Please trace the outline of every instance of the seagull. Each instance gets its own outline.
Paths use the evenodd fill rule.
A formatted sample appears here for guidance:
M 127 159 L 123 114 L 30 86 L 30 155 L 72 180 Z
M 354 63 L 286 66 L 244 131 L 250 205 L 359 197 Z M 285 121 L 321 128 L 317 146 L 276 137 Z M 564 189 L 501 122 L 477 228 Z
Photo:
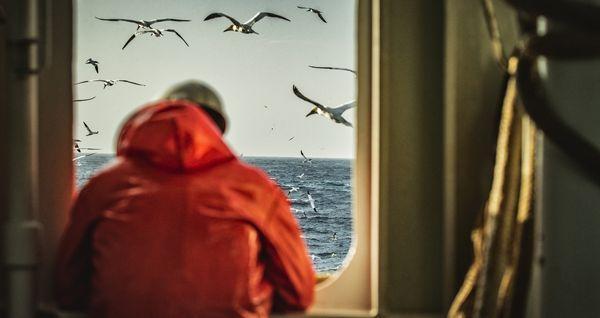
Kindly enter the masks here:
M 192 21 L 187 19 L 166 18 L 151 20 L 135 20 L 131 19 L 113 18 L 104 18 L 94 17 L 97 19 L 104 21 L 114 21 L 112 22 L 119 21 L 133 23 L 137 25 L 137 31 L 141 28 L 152 28 L 151 26 L 156 23 L 169 21 L 174 22 L 187 22 Z
M 300 189 L 297 187 L 293 187 L 293 185 L 289 191 L 288 189 L 288 196 L 292 193 L 297 191 Z
M 99 134 L 99 131 L 92 131 L 90 127 L 84 122 L 83 123 L 87 131 L 88 132 L 86 136 L 91 136 L 97 134 Z
M 146 85 L 134 82 L 127 80 L 120 79 L 114 80 L 94 79 L 96 80 L 88 80 L 75 83 L 75 85 L 92 82 L 101 82 L 104 84 L 103 89 L 110 86 L 114 86 L 115 84 L 119 82 L 123 82 L 135 85 L 142 86 L 146 86 Z
M 300 151 L 302 158 L 303 156 L 303 163 L 308 163 L 306 162 L 311 163 L 312 161 L 312 159 L 307 158 L 304 154 L 302 150 Z M 304 174 L 303 172 L 302 177 Z
M 308 201 L 310 203 L 311 207 L 312 208 L 314 212 L 318 212 L 315 205 L 315 201 L 311 195 L 309 191 L 307 191 Z
M 161 29 L 147 28 L 143 28 L 143 29 L 136 31 L 126 42 L 122 48 L 122 50 L 135 38 L 140 35 L 147 34 L 149 34 L 158 38 L 164 36 L 164 32 L 170 32 L 176 34 L 189 48 L 189 44 L 186 41 L 176 30 L 172 29 Z
M 94 96 L 90 98 L 79 99 L 75 99 L 74 102 L 80 102 L 92 100 L 97 97 L 95 96 Z
M 322 11 L 309 7 L 298 6 L 296 7 L 300 9 L 304 9 L 308 12 L 312 12 L 318 15 L 318 16 L 324 23 L 328 23 L 327 22 L 324 18 L 322 14 Z
M 334 232 L 332 236 L 329 238 L 333 241 L 336 241 L 337 239 L 337 232 Z
M 253 25 L 265 17 L 269 17 L 281 19 L 288 21 L 290 21 L 289 19 L 279 15 L 273 13 L 267 12 L 259 12 L 255 15 L 249 20 L 243 24 L 231 17 L 223 13 L 213 13 L 207 16 L 204 20 L 205 21 L 217 18 L 225 17 L 233 23 L 226 29 L 222 32 L 232 31 L 239 32 L 246 34 L 259 34 L 252 29 Z
M 80 151 L 78 143 L 82 141 L 79 139 L 73 139 L 73 146 L 76 151 L 77 149 L 77 152 L 81 152 L 81 149 Z
M 303 178 L 305 174 L 306 173 L 301 173 L 303 174 L 296 176 L 299 178 Z
M 82 141 L 78 139 L 73 139 L 73 145 L 74 149 L 78 152 L 82 152 L 81 151 L 78 143 Z
M 98 66 L 99 62 L 91 58 L 88 58 L 86 62 L 85 63 L 85 64 L 89 64 L 93 66 L 97 74 L 98 72 L 99 74 L 99 70 Z
M 347 71 L 352 73 L 355 75 L 357 75 L 357 72 L 354 70 L 347 68 L 333 67 L 321 66 L 317 66 L 309 65 L 309 67 L 317 69 L 323 69 L 334 70 L 338 70 Z
M 293 89 L 294 94 L 301 99 L 314 105 L 310 112 L 306 116 L 306 117 L 310 116 L 314 114 L 318 114 L 323 116 L 337 123 L 342 124 L 346 126 L 352 127 L 352 124 L 342 117 L 342 114 L 347 110 L 356 106 L 356 102 L 353 101 L 346 103 L 334 108 L 324 106 L 308 98 L 301 93 L 294 84 Z
M 296 136 L 289 138 L 288 141 L 290 141 L 294 139 L 295 137 Z
M 82 150 L 88 150 L 97 151 L 101 149 L 97 148 L 94 148 L 80 147 L 78 143 L 79 142 L 81 142 L 81 140 L 75 139 L 74 142 L 74 151 L 75 149 L 78 153 L 82 153 L 81 149 Z
M 83 158 L 97 154 L 95 153 L 85 153 L 87 154 L 80 155 L 74 158 L 73 157 L 73 161 L 76 161 L 82 158 Z

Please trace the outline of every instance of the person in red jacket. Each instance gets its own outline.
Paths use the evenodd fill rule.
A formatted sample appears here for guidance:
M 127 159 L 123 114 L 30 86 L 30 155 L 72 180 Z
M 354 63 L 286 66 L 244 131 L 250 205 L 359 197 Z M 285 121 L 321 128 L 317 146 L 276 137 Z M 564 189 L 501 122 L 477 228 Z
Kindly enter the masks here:
M 57 267 L 57 303 L 62 310 L 83 311 L 94 317 L 268 317 L 270 312 L 302 311 L 311 305 L 314 296 L 315 274 L 298 226 L 283 192 L 264 172 L 239 161 L 221 138 L 227 124 L 218 97 L 204 84 L 189 82 L 180 85 L 168 92 L 165 99 L 145 107 L 133 115 L 125 124 L 120 134 L 115 162 L 90 180 L 79 193 L 72 208 L 69 222 L 60 242 Z

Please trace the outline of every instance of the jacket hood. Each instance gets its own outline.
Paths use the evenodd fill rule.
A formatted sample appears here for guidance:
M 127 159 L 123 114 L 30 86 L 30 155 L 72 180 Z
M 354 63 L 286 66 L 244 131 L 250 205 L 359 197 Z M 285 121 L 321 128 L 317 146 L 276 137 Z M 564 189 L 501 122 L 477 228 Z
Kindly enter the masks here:
M 117 155 L 142 159 L 161 169 L 180 172 L 198 169 L 236 158 L 224 142 L 220 130 L 208 115 L 193 103 L 183 100 L 163 100 L 145 107 L 138 111 L 124 124 L 119 137 L 117 149 Z

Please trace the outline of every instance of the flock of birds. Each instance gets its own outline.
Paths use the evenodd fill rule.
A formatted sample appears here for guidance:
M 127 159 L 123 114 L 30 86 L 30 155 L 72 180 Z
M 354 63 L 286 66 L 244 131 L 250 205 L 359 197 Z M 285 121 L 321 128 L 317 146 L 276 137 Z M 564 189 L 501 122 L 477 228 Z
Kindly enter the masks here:
M 173 28 L 154 28 L 155 24 L 170 22 L 184 23 L 192 21 L 188 19 L 164 18 L 149 20 L 140 20 L 124 18 L 106 18 L 96 17 L 97 20 L 111 22 L 124 22 L 136 25 L 136 29 L 121 48 L 123 50 L 137 38 L 148 36 L 159 38 L 169 34 L 175 35 L 189 48 L 189 44 L 181 34 Z M 313 106 L 311 110 L 304 116 L 320 115 L 334 122 L 348 127 L 352 127 L 351 123 L 343 117 L 344 112 L 356 106 L 356 101 L 351 101 L 332 108 L 306 96 L 299 90 L 297 86 L 293 84 L 292 91 L 294 95 Z M 225 18 L 231 23 L 223 32 L 234 32 L 259 35 L 253 28 L 255 24 L 266 18 L 290 22 L 291 20 L 281 15 L 270 12 L 259 12 L 244 23 L 239 22 L 236 18 L 221 12 L 208 14 L 203 21 L 207 21 Z M 146 86 L 144 84 L 125 79 L 91 79 L 75 83 L 75 85 L 90 83 L 103 83 L 103 89 L 120 84 L 140 86 Z M 82 152 L 82 150 L 96 151 L 101 149 L 96 148 L 80 147 L 81 139 L 74 139 L 74 149 L 78 154 L 73 161 L 95 154 Z M 296 8 L 315 14 L 322 23 L 327 23 L 323 12 L 314 8 L 302 6 Z M 310 68 L 319 69 L 347 71 L 356 75 L 356 71 L 348 68 L 309 65 Z M 100 74 L 100 62 L 90 57 L 84 63 L 93 67 L 96 74 Z M 318 212 L 314 199 L 307 189 L 305 202 L 309 203 L 314 212 Z M 83 123 L 87 132 L 86 137 L 96 135 L 100 131 L 95 131 L 84 121 Z M 310 165 L 313 161 L 306 156 L 301 149 L 302 164 Z M 292 186 L 288 191 L 288 196 L 300 191 L 299 187 Z M 73 102 L 83 102 L 93 100 L 95 96 L 89 98 L 77 99 Z M 337 234 L 333 233 L 332 240 L 337 239 Z M 302 179 L 306 173 L 302 173 L 298 178 Z M 307 217 L 306 212 L 302 211 L 304 217 Z M 292 136 L 288 141 L 294 140 Z

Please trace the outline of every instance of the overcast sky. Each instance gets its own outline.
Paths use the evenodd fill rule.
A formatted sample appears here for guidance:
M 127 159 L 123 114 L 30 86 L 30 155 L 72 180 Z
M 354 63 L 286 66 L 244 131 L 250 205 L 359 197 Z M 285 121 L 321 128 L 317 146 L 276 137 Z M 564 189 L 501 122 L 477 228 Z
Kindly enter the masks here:
M 355 0 L 304 1 L 274 0 L 251 1 L 229 0 L 179 0 L 175 1 L 119 0 L 77 0 L 75 82 L 92 79 L 126 79 L 148 85 L 143 87 L 121 83 L 103 90 L 101 83 L 89 83 L 75 86 L 76 98 L 96 97 L 93 101 L 76 103 L 75 137 L 82 139 L 82 146 L 103 148 L 101 152 L 112 153 L 117 132 L 123 121 L 133 110 L 158 97 L 172 84 L 189 79 L 200 79 L 214 87 L 222 97 L 229 119 L 229 128 L 225 137 L 235 152 L 250 156 L 298 156 L 301 148 L 308 156 L 350 158 L 354 156 L 354 129 L 335 123 L 320 116 L 305 117 L 312 107 L 292 94 L 292 84 L 296 84 L 305 95 L 327 106 L 337 106 L 356 98 L 356 77 L 348 72 L 310 69 L 307 65 L 327 65 L 356 69 L 355 42 Z M 97 20 L 93 16 L 108 18 L 128 18 L 148 20 L 167 17 L 191 19 L 191 22 L 167 22 L 154 25 L 159 28 L 174 28 L 188 41 L 190 48 L 173 34 L 167 33 L 163 38 L 155 38 L 148 35 L 137 37 L 124 51 L 120 49 L 137 27 L 125 22 L 108 22 Z M 288 17 L 292 22 L 266 18 L 255 24 L 254 29 L 261 35 L 248 35 L 232 32 L 221 32 L 231 24 L 227 19 L 202 20 L 210 13 L 223 12 L 241 21 L 246 21 L 259 11 L 268 11 Z M 328 23 L 321 22 L 315 14 L 296 8 L 297 4 L 322 10 Z M 96 74 L 92 67 L 83 63 L 90 57 L 100 61 L 100 74 Z M 86 121 L 92 128 L 101 131 L 98 135 L 86 137 L 82 121 Z M 344 113 L 345 118 L 354 123 L 355 110 Z

